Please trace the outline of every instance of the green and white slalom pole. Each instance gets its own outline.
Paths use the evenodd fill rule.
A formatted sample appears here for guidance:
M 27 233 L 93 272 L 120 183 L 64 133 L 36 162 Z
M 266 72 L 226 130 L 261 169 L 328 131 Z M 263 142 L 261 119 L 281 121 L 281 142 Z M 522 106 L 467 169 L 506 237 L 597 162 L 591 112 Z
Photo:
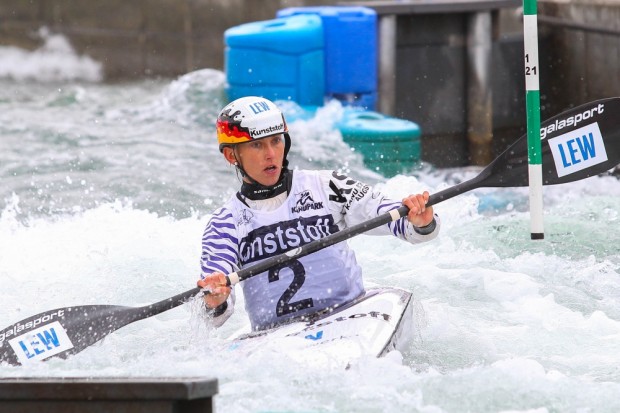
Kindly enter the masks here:
M 539 78 L 538 45 L 537 4 L 537 0 L 523 0 L 524 28 L 524 46 L 525 68 L 526 100 L 528 159 L 529 192 L 531 240 L 544 239 L 543 218 L 543 206 L 542 157 L 540 123 L 540 101 Z

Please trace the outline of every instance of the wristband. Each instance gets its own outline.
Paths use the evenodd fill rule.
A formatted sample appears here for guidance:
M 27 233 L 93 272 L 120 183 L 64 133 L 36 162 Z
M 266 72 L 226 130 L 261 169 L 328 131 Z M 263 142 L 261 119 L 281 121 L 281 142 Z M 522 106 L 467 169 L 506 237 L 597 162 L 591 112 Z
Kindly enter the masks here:
M 421 235 L 427 235 L 433 232 L 436 228 L 436 221 L 434 216 L 432 220 L 429 224 L 425 225 L 427 226 L 419 227 L 413 226 L 415 232 Z
M 218 306 L 214 308 L 206 308 L 207 314 L 212 316 L 213 317 L 217 317 L 221 315 L 227 310 L 228 306 L 228 302 L 224 301 L 223 303 Z

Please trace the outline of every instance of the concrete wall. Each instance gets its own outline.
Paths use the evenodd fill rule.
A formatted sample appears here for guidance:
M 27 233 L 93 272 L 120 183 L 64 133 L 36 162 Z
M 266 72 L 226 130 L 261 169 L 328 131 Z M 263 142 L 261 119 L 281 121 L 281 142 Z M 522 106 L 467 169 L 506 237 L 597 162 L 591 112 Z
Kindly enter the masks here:
M 551 115 L 563 110 L 597 99 L 616 96 L 620 96 L 620 0 L 539 0 L 539 20 L 540 32 L 547 40 L 548 47 L 540 50 L 541 55 L 545 53 L 548 64 L 541 67 L 541 77 L 544 76 L 545 82 L 541 84 L 541 100 L 546 105 L 543 109 L 545 114 Z
M 102 0 L 1 0 L 0 5 L 0 44 L 13 45 L 33 50 L 42 42 L 35 33 L 44 25 L 54 32 L 64 34 L 68 37 L 78 53 L 87 55 L 104 64 L 105 78 L 109 80 L 150 75 L 175 76 L 200 68 L 223 69 L 223 32 L 227 28 L 247 22 L 274 18 L 277 10 L 285 7 L 329 4 L 334 2 L 315 0 L 311 1 L 295 0 Z
M 398 86 L 396 94 L 396 116 L 412 120 L 419 123 L 423 132 L 422 149 L 422 158 L 440 167 L 447 167 L 467 165 L 473 162 L 468 136 L 470 107 L 473 103 L 468 100 L 468 24 L 469 14 L 460 12 L 448 13 L 434 13 L 398 16 L 398 34 L 396 82 Z M 496 25 L 491 47 L 490 68 L 488 77 L 493 126 L 492 151 L 498 153 L 523 134 L 525 121 L 525 90 L 523 70 L 523 36 L 521 26 L 508 25 L 516 19 L 514 8 L 503 12 L 503 18 L 497 15 L 494 19 Z

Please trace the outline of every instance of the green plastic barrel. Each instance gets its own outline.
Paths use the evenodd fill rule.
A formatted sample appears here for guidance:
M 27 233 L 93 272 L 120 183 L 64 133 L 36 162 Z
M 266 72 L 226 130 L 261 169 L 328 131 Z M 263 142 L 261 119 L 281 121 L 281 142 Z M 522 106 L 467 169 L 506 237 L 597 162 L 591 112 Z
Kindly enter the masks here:
M 338 126 L 345 142 L 362 154 L 365 166 L 385 176 L 390 177 L 411 169 L 420 161 L 421 146 L 420 139 L 421 132 L 420 128 L 416 123 L 406 120 L 390 117 L 376 112 L 359 110 L 348 110 L 344 115 Z

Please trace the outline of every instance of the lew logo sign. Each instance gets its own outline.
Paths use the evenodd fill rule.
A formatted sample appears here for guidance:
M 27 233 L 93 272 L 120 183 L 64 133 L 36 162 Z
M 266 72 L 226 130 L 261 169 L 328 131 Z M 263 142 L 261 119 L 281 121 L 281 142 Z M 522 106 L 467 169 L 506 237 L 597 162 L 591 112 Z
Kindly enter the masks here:
M 567 133 L 560 135 L 549 140 L 549 144 L 552 152 L 558 177 L 562 177 L 590 167 L 607 161 L 608 159 L 602 135 L 599 128 L 598 123 L 593 123 Z
M 24 364 L 33 361 L 43 360 L 57 354 L 74 347 L 74 346 L 60 322 L 56 321 L 30 331 L 22 335 L 8 341 L 21 364 Z

